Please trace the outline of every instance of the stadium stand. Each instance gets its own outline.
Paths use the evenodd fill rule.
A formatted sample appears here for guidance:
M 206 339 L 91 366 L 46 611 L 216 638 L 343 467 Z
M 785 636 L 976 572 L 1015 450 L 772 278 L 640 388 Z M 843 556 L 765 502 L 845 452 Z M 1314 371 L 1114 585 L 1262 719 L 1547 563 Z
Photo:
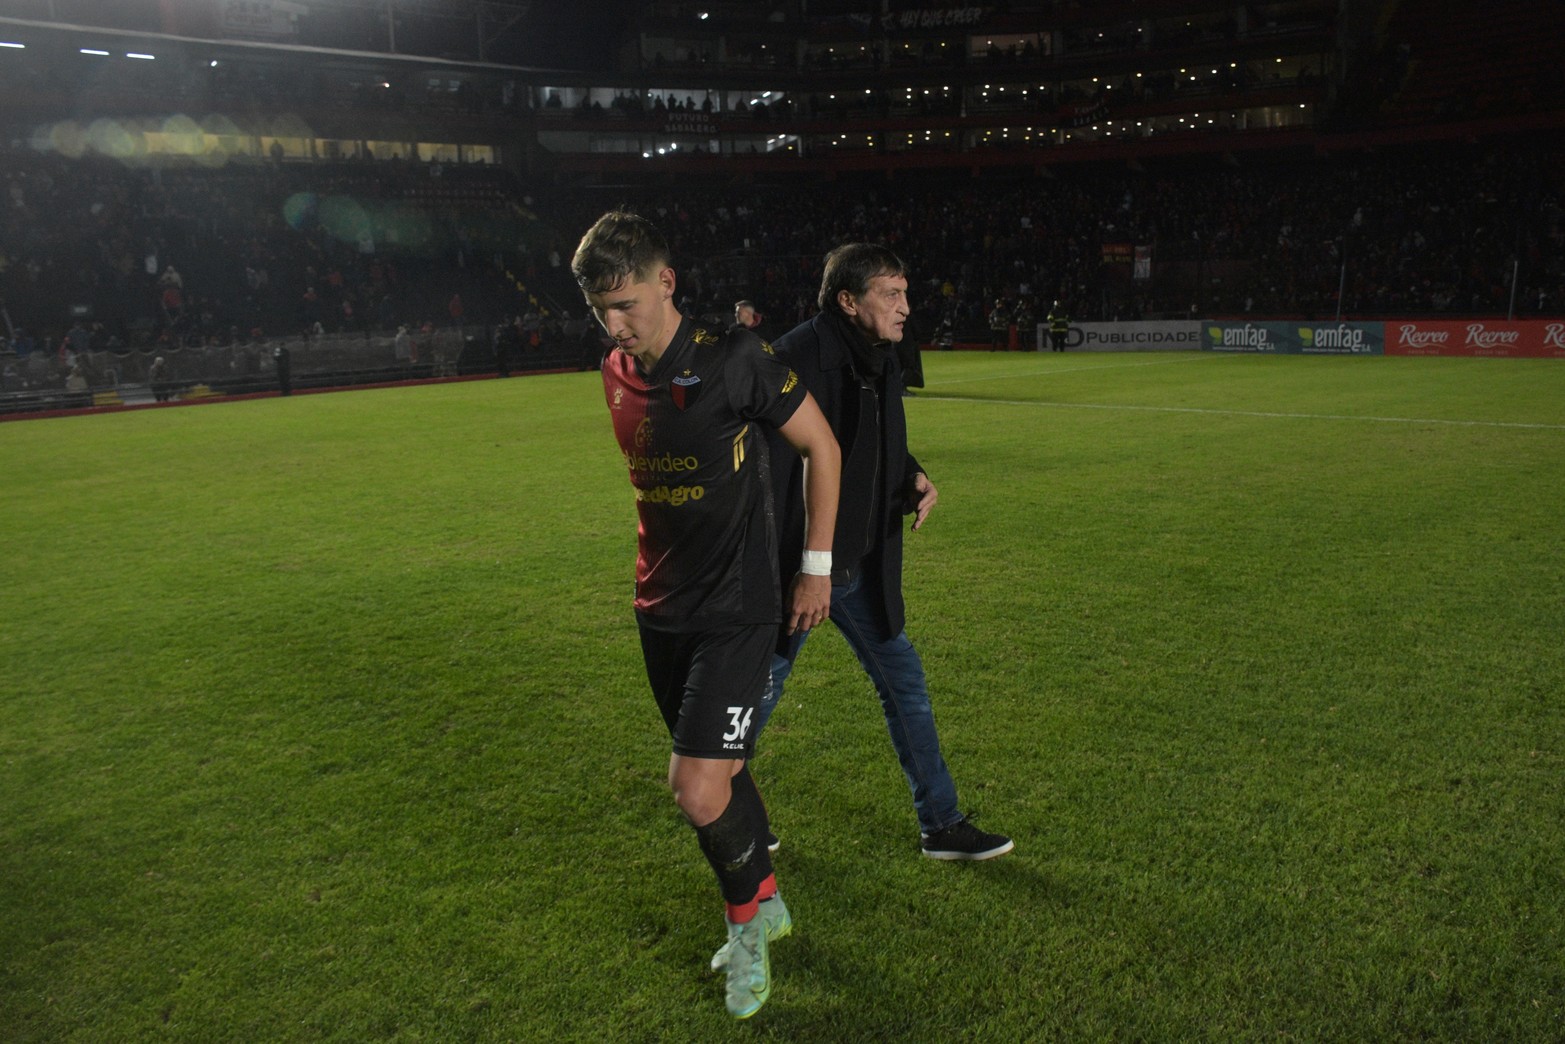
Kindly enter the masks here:
M 228 394 L 275 388 L 274 349 L 288 345 L 296 387 L 492 372 L 497 326 L 524 327 L 517 371 L 589 366 L 603 347 L 563 266 L 580 230 L 608 205 L 633 204 L 665 223 L 681 256 L 688 310 L 722 314 L 737 297 L 754 298 L 777 327 L 809 314 L 823 251 L 845 237 L 886 239 L 913 264 L 918 331 L 982 340 L 992 302 L 1039 317 L 1063 297 L 1077 318 L 1561 314 L 1565 293 L 1561 69 L 1545 53 L 1558 4 L 1527 0 L 1502 5 L 1168 0 L 968 6 L 890 2 L 601 4 L 613 59 L 560 67 L 519 64 L 540 47 L 539 5 L 413 3 L 396 39 L 357 2 L 264 27 L 236 26 L 168 4 L 120 4 L 110 25 L 95 5 L 56 0 L 0 22 L 0 303 L 0 411 L 156 400 L 149 371 L 163 357 L 167 389 Z M 1137 248 L 1150 260 L 1140 279 L 1131 275 Z

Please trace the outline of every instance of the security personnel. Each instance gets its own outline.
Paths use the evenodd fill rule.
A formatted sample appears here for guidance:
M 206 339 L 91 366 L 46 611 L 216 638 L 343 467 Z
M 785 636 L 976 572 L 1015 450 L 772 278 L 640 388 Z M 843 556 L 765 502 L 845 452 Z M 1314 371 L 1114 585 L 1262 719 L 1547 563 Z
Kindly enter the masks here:
M 1051 345 L 1052 350 L 1056 352 L 1064 352 L 1069 329 L 1069 318 L 1066 310 L 1062 305 L 1061 301 L 1055 300 L 1047 317 L 1049 326 Z

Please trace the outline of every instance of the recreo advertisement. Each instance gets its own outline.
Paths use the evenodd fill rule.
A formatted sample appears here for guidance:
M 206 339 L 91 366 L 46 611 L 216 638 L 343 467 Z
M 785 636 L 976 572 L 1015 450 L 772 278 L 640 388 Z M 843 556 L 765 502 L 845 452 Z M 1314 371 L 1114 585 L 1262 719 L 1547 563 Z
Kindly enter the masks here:
M 1536 358 L 1565 358 L 1565 322 L 1537 320 L 1522 321 L 1482 320 L 1440 321 L 1393 320 L 1385 323 L 1385 354 L 1404 356 L 1446 356 Z

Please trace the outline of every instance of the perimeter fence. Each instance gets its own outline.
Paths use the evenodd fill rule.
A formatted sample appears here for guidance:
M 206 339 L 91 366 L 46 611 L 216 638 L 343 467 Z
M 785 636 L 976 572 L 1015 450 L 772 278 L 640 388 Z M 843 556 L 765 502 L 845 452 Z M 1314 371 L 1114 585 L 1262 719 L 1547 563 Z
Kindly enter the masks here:
M 0 354 L 0 414 L 194 399 L 318 388 L 413 381 L 498 372 L 518 373 L 594 367 L 603 351 L 594 330 L 579 324 L 547 340 L 500 349 L 491 330 L 477 327 L 448 327 L 407 332 L 260 338 L 231 344 L 194 346 L 156 345 L 147 348 L 70 353 L 51 350 Z

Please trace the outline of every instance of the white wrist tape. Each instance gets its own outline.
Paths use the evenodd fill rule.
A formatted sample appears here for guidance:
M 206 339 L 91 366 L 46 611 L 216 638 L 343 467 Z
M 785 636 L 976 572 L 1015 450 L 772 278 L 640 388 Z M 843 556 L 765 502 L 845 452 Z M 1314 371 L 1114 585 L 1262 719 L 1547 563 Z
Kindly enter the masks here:
M 803 551 L 800 572 L 807 575 L 820 576 L 830 575 L 832 568 L 832 551 L 816 551 L 807 549 Z

